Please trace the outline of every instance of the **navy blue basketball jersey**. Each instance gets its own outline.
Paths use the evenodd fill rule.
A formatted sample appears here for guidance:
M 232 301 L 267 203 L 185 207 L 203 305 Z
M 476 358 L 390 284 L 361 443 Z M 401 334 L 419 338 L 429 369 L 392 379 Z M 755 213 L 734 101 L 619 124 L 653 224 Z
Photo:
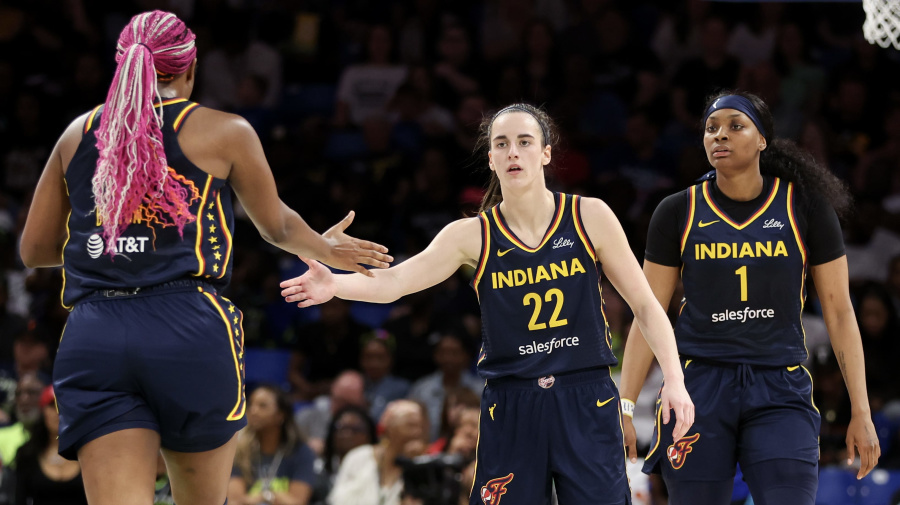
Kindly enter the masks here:
M 600 279 L 595 253 L 581 221 L 579 196 L 555 194 L 557 208 L 549 228 L 538 246 L 532 249 L 520 241 L 506 224 L 498 205 L 480 214 L 483 241 L 481 255 L 473 282 L 481 306 L 483 344 L 478 359 L 479 374 L 488 379 L 509 376 L 531 378 L 600 366 L 615 366 L 617 361 L 611 349 L 611 337 L 604 313 Z
M 223 288 L 229 282 L 232 263 L 232 242 L 233 216 L 230 187 L 225 180 L 212 177 L 189 161 L 179 147 L 177 134 L 186 119 L 199 105 L 179 97 L 156 104 L 157 110 L 162 108 L 164 122 L 162 130 L 164 148 L 169 168 L 169 176 L 175 178 L 187 191 L 191 212 L 197 219 L 185 226 L 181 237 L 176 226 L 160 223 L 154 216 L 153 202 L 148 199 L 133 216 L 131 223 L 117 240 L 115 257 L 106 253 L 101 224 L 95 210 L 92 180 L 99 155 L 95 133 L 99 126 L 102 106 L 95 108 L 85 121 L 83 138 L 68 168 L 65 178 L 72 210 L 67 223 L 69 235 L 63 254 L 64 276 L 63 305 L 69 308 L 77 301 L 93 291 L 102 289 L 147 287 L 178 279 L 195 278 Z
M 761 207 L 743 223 L 737 223 L 717 207 L 710 193 L 710 180 L 689 188 L 688 218 L 681 240 L 682 276 L 686 296 L 682 303 L 675 329 L 679 352 L 684 355 L 726 362 L 773 366 L 795 365 L 806 359 L 805 335 L 801 322 L 801 314 L 805 299 L 806 249 L 797 226 L 794 211 L 794 188 L 792 183 L 775 178 L 772 182 L 769 196 Z

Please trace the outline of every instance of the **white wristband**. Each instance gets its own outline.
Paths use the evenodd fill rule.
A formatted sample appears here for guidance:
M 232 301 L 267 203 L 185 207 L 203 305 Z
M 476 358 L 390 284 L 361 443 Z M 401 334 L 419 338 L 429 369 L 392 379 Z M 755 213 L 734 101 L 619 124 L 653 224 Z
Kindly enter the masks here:
M 623 415 L 633 418 L 634 414 L 635 404 L 634 402 L 628 399 L 622 398 L 620 401 Z

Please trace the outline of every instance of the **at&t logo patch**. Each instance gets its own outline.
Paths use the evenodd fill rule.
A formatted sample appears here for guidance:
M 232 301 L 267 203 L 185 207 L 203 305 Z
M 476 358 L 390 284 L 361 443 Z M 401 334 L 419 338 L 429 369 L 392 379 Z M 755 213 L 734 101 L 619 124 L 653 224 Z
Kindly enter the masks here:
M 502 495 L 506 494 L 507 490 L 506 486 L 513 480 L 515 474 L 511 473 L 506 476 L 489 480 L 481 489 L 481 498 L 484 504 L 485 505 L 499 505 L 501 500 Z
M 700 438 L 700 434 L 697 433 L 689 437 L 682 438 L 667 448 L 667 456 L 674 470 L 680 469 L 684 464 L 687 454 L 693 451 L 691 446 Z
M 117 239 L 116 250 L 117 254 L 124 255 L 124 253 L 140 253 L 145 252 L 146 241 L 149 241 L 149 237 L 120 237 Z M 90 236 L 87 242 L 87 252 L 92 259 L 97 259 L 102 255 L 105 249 L 105 244 L 101 236 L 95 233 Z

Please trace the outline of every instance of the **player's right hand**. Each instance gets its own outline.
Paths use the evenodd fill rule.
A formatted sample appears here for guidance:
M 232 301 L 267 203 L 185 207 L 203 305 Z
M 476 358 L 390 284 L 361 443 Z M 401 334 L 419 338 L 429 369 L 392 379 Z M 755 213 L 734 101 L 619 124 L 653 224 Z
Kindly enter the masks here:
M 333 298 L 338 290 L 333 273 L 327 268 L 317 261 L 301 257 L 299 258 L 309 266 L 309 271 L 298 277 L 283 281 L 279 284 L 283 289 L 281 293 L 287 302 L 298 302 L 298 307 L 308 307 L 326 302 Z
M 670 410 L 673 410 L 676 418 L 676 422 L 673 431 L 673 440 L 677 441 L 687 434 L 694 422 L 695 409 L 690 397 L 685 387 L 683 380 L 666 380 L 663 387 L 661 396 L 662 424 L 668 424 L 670 419 Z
M 627 457 L 632 463 L 637 463 L 636 441 L 637 443 L 636 431 L 634 427 L 632 418 L 628 416 L 622 415 L 622 425 Z
M 385 253 L 389 252 L 385 246 L 372 242 L 359 239 L 347 235 L 343 232 L 353 221 L 355 215 L 352 210 L 346 217 L 326 231 L 323 236 L 330 245 L 329 257 L 323 259 L 323 262 L 337 269 L 360 273 L 370 277 L 374 275 L 362 265 L 370 265 L 380 268 L 388 268 L 393 258 Z

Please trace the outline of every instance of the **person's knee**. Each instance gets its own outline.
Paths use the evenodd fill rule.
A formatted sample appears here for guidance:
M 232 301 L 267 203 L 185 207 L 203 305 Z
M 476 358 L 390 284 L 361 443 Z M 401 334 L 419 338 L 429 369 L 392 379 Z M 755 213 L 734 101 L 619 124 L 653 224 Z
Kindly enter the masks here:
M 811 462 L 789 459 L 776 459 L 743 466 L 744 478 L 747 483 L 754 501 L 758 505 L 774 505 L 788 503 L 792 505 L 814 505 L 818 482 L 817 465 Z

